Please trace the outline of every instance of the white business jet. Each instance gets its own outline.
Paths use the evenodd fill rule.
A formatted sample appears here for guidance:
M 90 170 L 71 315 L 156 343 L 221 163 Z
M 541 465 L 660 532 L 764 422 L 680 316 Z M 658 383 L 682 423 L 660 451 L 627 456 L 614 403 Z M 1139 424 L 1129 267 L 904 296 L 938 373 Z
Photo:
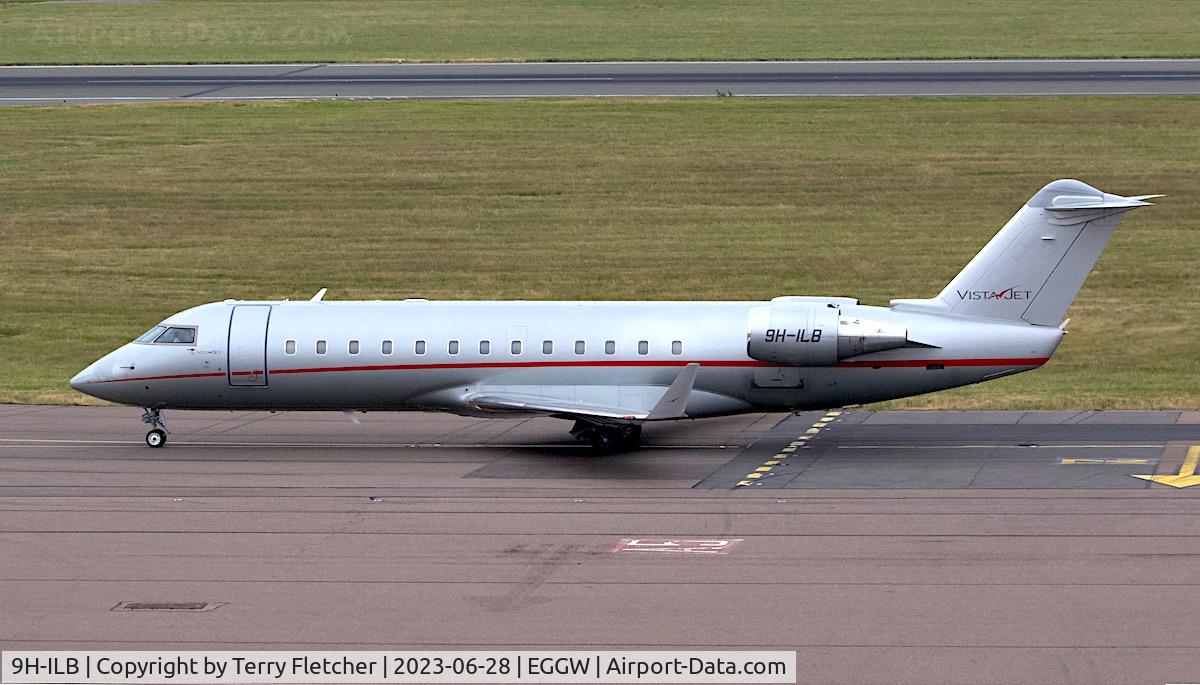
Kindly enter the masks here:
M 71 387 L 98 398 L 144 408 L 148 446 L 163 447 L 167 434 L 162 412 L 167 409 L 396 411 L 431 410 L 486 417 L 550 416 L 574 421 L 573 434 L 605 450 L 637 443 L 643 423 L 767 411 L 822 409 L 898 398 L 996 379 L 1046 364 L 1065 334 L 1064 315 L 1125 213 L 1157 196 L 1126 197 L 1104 193 L 1077 180 L 1058 180 L 1042 188 L 935 298 L 892 300 L 889 307 L 865 306 L 847 297 L 787 296 L 763 302 L 324 301 L 324 289 L 309 302 L 224 300 L 181 311 L 87 367 L 70 381 Z

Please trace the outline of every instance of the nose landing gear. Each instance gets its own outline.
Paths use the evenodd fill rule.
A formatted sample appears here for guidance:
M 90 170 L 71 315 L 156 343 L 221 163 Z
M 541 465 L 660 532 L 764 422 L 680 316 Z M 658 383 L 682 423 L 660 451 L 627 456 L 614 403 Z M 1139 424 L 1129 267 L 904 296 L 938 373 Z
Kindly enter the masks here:
M 162 417 L 162 411 L 158 409 L 152 409 L 146 408 L 141 418 L 141 421 L 151 426 L 151 430 L 146 434 L 145 439 L 147 445 L 152 448 L 157 448 L 162 447 L 166 443 L 169 432 Z

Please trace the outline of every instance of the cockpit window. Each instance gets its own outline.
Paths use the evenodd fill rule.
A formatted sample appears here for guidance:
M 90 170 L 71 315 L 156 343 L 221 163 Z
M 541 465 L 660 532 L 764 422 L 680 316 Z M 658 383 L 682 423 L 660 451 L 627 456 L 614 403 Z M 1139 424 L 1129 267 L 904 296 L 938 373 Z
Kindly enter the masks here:
M 182 343 L 191 344 L 195 342 L 196 329 L 189 327 L 169 327 L 154 340 L 155 343 Z
M 156 325 L 135 340 L 135 342 L 144 343 L 149 343 L 153 341 L 162 333 L 166 330 L 166 326 Z

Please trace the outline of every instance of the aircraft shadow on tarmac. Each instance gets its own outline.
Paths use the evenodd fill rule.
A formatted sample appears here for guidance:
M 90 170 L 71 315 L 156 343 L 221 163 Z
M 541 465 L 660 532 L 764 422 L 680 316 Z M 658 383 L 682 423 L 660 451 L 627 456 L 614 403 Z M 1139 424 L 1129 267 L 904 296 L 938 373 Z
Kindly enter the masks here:
M 642 480 L 696 480 L 704 477 L 736 455 L 739 450 L 695 449 L 656 449 L 654 445 L 646 445 L 639 449 L 607 452 L 597 452 L 586 446 L 563 443 L 548 443 L 515 448 L 505 448 L 503 456 L 466 475 L 472 478 L 545 479 L 595 479 L 629 481 Z

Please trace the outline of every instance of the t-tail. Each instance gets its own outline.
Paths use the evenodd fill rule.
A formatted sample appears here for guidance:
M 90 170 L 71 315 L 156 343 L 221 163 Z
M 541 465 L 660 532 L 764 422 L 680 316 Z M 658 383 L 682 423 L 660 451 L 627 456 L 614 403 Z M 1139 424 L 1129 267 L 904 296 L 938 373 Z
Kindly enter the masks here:
M 892 307 L 902 310 L 933 311 L 950 315 L 1027 323 L 1044 326 L 1059 325 L 1125 213 L 1129 210 L 1151 204 L 1145 201 L 1161 195 L 1126 197 L 1105 193 L 1077 180 L 1064 179 L 1052 182 L 1036 193 L 944 289 L 936 298 L 893 300 Z

